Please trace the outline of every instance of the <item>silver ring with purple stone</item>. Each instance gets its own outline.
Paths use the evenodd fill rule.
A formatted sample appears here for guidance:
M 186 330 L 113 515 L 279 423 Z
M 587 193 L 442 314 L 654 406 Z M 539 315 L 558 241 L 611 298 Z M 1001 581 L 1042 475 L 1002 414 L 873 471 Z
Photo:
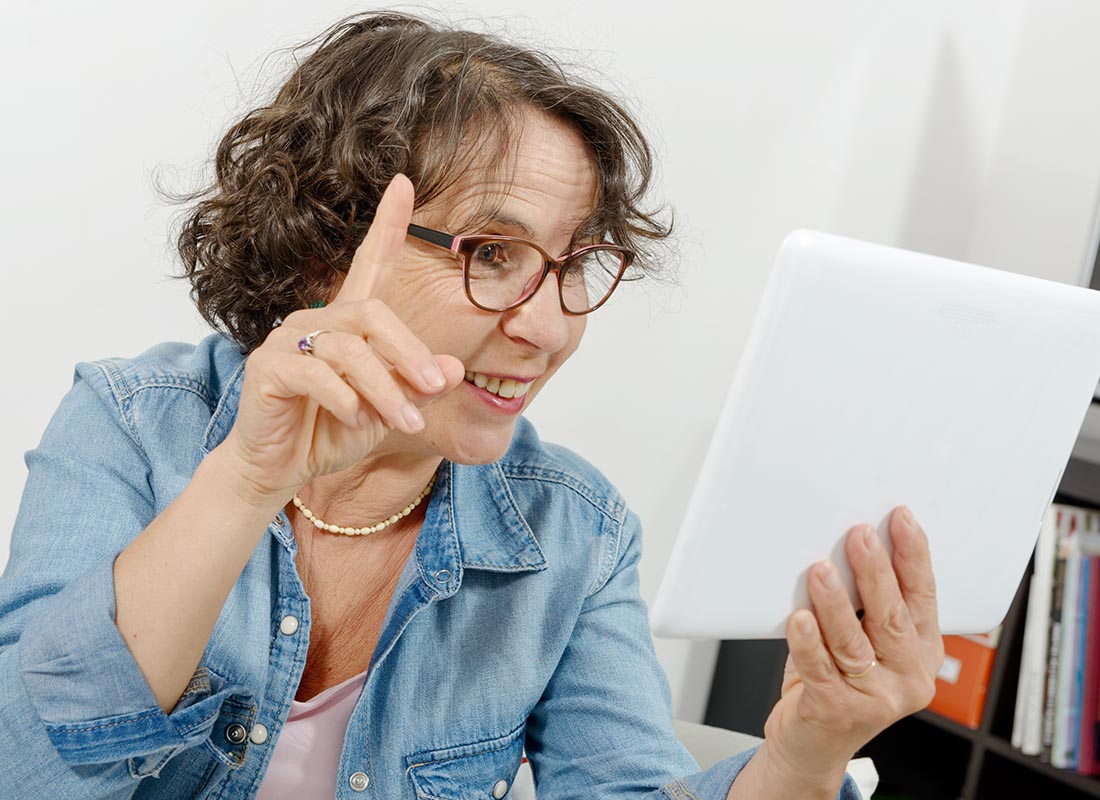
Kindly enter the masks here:
M 322 334 L 332 332 L 328 330 L 322 329 L 311 332 L 298 341 L 298 347 L 301 354 L 312 356 L 314 355 L 314 347 L 316 338 Z

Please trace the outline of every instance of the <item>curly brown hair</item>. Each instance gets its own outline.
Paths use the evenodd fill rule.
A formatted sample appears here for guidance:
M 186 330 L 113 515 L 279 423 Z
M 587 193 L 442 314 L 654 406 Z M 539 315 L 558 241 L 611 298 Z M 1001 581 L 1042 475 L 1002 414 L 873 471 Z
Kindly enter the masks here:
M 177 245 L 195 304 L 208 324 L 232 337 L 245 354 L 260 346 L 277 318 L 331 295 L 345 273 L 386 185 L 399 171 L 413 180 L 418 208 L 431 201 L 476 163 L 500 163 L 514 140 L 520 112 L 534 107 L 576 127 L 590 147 L 599 177 L 597 202 L 582 231 L 636 250 L 638 264 L 652 273 L 656 263 L 654 246 L 671 234 L 671 216 L 645 205 L 654 174 L 654 155 L 638 123 L 613 96 L 566 72 L 551 56 L 480 33 L 454 29 L 404 14 L 385 12 L 349 16 L 292 51 L 310 50 L 269 104 L 250 111 L 229 128 L 215 151 L 213 183 L 197 191 L 171 198 L 191 205 L 179 226 Z

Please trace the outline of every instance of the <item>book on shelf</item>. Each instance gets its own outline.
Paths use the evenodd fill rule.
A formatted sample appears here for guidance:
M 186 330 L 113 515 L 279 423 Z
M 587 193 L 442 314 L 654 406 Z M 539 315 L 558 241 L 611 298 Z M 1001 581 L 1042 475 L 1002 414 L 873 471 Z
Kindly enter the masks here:
M 1100 714 L 1100 555 L 1090 555 L 1088 559 L 1088 586 L 1085 595 L 1084 653 L 1082 673 L 1081 711 L 1078 721 L 1078 756 L 1077 771 L 1084 775 L 1100 775 L 1100 739 L 1097 728 Z
M 1037 755 L 1054 766 L 1087 775 L 1100 774 L 1100 515 L 1094 511 L 1056 504 L 1047 513 L 1037 542 L 1026 614 L 1011 744 L 1029 755 Z
M 936 694 L 928 709 L 974 730 L 978 729 L 984 708 L 990 676 L 1000 632 L 1000 628 L 989 634 L 969 636 L 944 636 L 945 660 L 936 679 Z
M 1041 748 L 1041 723 L 1047 658 L 1048 626 L 1053 578 L 1053 568 L 1057 538 L 1058 510 L 1051 506 L 1045 515 L 1036 547 L 1033 576 L 1030 583 L 1023 638 L 1023 646 L 1011 744 L 1026 754 L 1038 756 Z

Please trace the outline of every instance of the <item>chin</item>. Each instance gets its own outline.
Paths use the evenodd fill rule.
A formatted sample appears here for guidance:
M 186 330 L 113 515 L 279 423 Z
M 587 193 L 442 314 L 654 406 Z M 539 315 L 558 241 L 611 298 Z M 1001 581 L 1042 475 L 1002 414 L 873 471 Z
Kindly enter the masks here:
M 508 451 L 514 431 L 514 424 L 507 426 L 506 430 L 486 432 L 479 435 L 477 431 L 469 429 L 463 432 L 467 435 L 451 441 L 440 451 L 444 458 L 453 463 L 471 465 L 489 464 L 497 461 Z

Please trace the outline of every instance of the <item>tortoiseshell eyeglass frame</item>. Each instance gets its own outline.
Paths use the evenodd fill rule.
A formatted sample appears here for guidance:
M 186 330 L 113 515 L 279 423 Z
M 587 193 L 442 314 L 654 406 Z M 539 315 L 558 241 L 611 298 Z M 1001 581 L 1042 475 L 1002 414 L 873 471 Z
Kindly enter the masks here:
M 526 302 L 538 292 L 551 270 L 558 270 L 559 302 L 564 313 L 573 316 L 583 316 L 599 308 L 607 301 L 624 278 L 624 274 L 634 261 L 635 253 L 629 249 L 612 244 L 606 243 L 585 246 L 555 258 L 535 243 L 518 237 L 482 234 L 472 235 L 454 235 L 410 223 L 407 234 L 420 240 L 447 250 L 461 262 L 463 270 L 463 283 L 469 301 L 479 309 L 496 313 L 514 309 Z M 544 261 L 543 270 L 537 281 L 517 301 L 502 308 L 490 307 L 477 302 L 471 290 L 469 263 L 472 254 L 479 246 L 494 242 L 513 242 L 529 246 L 541 254 Z M 619 271 L 606 295 L 596 304 L 584 311 L 574 311 L 567 306 L 564 291 L 563 270 L 568 269 L 570 260 L 594 251 L 608 251 L 618 254 L 620 261 Z

